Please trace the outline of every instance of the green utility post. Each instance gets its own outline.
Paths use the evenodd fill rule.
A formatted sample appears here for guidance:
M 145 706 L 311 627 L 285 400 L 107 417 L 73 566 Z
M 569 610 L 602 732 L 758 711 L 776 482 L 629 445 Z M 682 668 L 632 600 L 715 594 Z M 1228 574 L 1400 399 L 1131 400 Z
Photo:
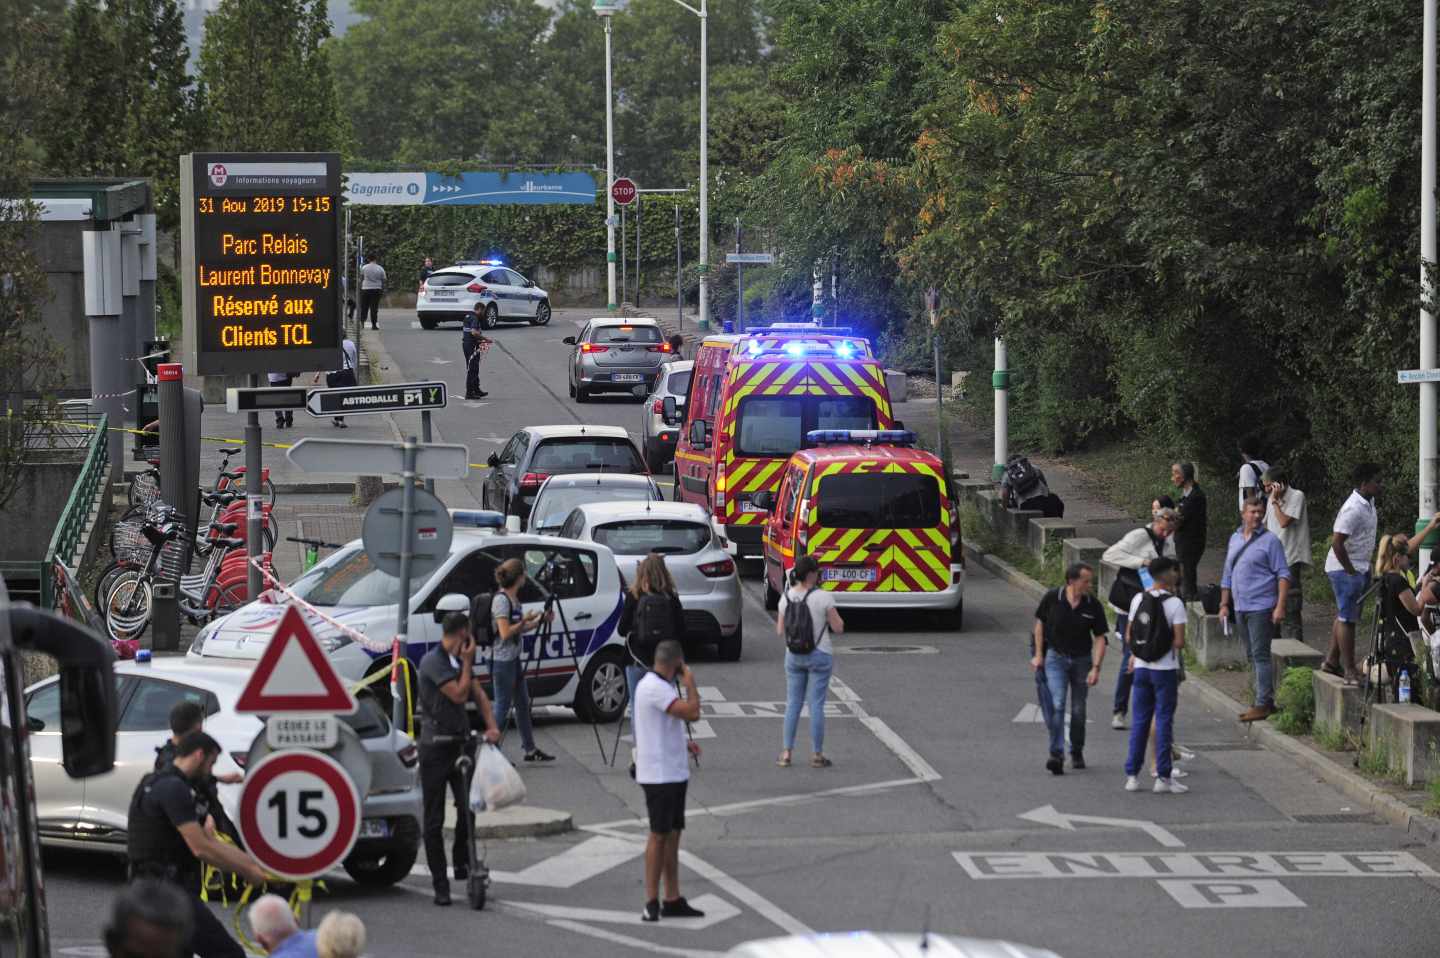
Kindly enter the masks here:
M 1008 394 L 1009 374 L 1006 349 L 1003 337 L 997 336 L 995 340 L 995 358 L 992 382 L 995 392 L 994 421 L 994 464 L 992 468 L 992 481 L 999 482 L 1003 475 L 1008 456 Z

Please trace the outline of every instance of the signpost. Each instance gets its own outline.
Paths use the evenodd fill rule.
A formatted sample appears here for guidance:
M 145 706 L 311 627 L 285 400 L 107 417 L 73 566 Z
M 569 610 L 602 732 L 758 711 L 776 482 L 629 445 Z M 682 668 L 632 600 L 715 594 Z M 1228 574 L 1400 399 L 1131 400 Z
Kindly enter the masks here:
M 422 411 L 445 408 L 447 404 L 447 385 L 442 382 L 407 383 L 308 390 L 303 405 L 311 415 L 319 418 L 395 412 Z
M 628 206 L 634 203 L 638 197 L 639 192 L 637 184 L 628 177 L 617 177 L 611 185 L 611 195 L 615 202 L 622 206 Z
M 306 390 L 302 387 L 263 387 L 259 388 L 229 388 L 226 392 L 226 410 L 230 413 L 267 411 L 304 408 L 306 401 Z
M 313 635 L 298 607 L 293 605 L 286 608 L 234 707 L 235 713 L 271 715 L 300 713 L 351 714 L 356 710 L 356 704 Z
M 275 875 L 294 881 L 316 878 L 343 862 L 359 837 L 362 799 L 344 768 L 330 756 L 303 748 L 272 753 L 247 772 L 240 799 L 239 828 L 248 850 L 262 866 Z
M 1440 369 L 1418 369 L 1414 370 L 1397 370 L 1397 379 L 1399 384 L 1410 384 L 1440 382 Z
M 775 261 L 772 253 L 754 252 L 747 253 L 737 252 L 726 253 L 726 263 L 731 264 L 754 265 L 771 265 Z
M 404 577 L 401 565 L 402 555 L 408 551 L 411 557 L 410 576 L 427 575 L 440 565 L 448 555 L 453 536 L 453 522 L 443 502 L 424 490 L 414 490 L 414 500 L 411 507 L 408 538 L 405 532 L 404 497 L 407 490 L 395 489 L 385 493 L 370 506 L 365 515 L 362 528 L 362 542 L 367 555 L 375 566 L 393 576 Z

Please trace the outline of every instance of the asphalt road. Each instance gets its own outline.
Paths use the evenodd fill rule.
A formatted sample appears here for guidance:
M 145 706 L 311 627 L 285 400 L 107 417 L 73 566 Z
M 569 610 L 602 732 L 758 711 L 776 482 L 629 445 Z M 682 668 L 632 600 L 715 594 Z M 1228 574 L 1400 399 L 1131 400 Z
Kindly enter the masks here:
M 707 717 L 697 729 L 705 755 L 693 781 L 681 883 L 706 919 L 640 924 L 643 799 L 622 768 L 604 764 L 593 731 L 560 710 L 541 719 L 540 744 L 560 757 L 552 767 L 522 770 L 534 805 L 573 811 L 578 831 L 554 838 L 490 843 L 487 854 L 496 882 L 485 912 L 434 909 L 423 869 L 400 888 L 369 892 L 337 876 L 315 907 L 356 910 L 370 926 L 371 955 L 451 956 L 489 950 L 531 955 L 713 955 L 749 939 L 809 930 L 920 930 L 997 937 L 1051 948 L 1068 958 L 1107 958 L 1121 953 L 1199 956 L 1427 954 L 1440 928 L 1440 853 L 1357 813 L 1351 802 L 1280 756 L 1254 747 L 1230 715 L 1214 714 L 1182 691 L 1177 737 L 1197 753 L 1182 796 L 1124 792 L 1122 765 L 1126 736 L 1107 726 L 1116 660 L 1109 660 L 1091 700 L 1087 770 L 1051 777 L 1023 642 L 1034 604 L 1016 589 L 971 569 L 964 632 L 944 634 L 902 615 L 848 615 L 829 703 L 826 747 L 833 769 L 776 768 L 784 697 L 783 654 L 753 578 L 747 580 L 745 657 L 739 663 L 694 662 Z M 577 407 L 565 397 L 563 337 L 578 314 L 561 312 L 548 329 L 501 328 L 483 370 L 487 401 L 453 406 L 436 417 L 445 440 L 468 442 L 478 463 L 518 426 L 579 420 L 637 427 L 638 405 L 622 399 Z M 120 870 L 84 855 L 47 856 L 52 929 L 59 954 L 96 954 L 103 903 L 118 886 Z M 444 377 L 463 395 L 456 331 L 421 332 L 399 312 L 386 315 L 383 341 L 404 379 Z M 614 726 L 599 728 L 605 751 L 614 745 Z M 807 755 L 808 733 L 803 722 L 796 753 Z

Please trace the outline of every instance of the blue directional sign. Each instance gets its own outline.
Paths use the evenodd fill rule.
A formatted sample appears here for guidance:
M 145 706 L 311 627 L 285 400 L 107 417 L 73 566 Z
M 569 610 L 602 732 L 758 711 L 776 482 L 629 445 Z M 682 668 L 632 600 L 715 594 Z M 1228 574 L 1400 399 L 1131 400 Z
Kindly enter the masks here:
M 345 200 L 353 205 L 484 205 L 595 204 L 598 187 L 593 175 L 582 172 L 553 173 L 517 172 L 468 172 L 453 176 L 432 172 L 371 173 L 367 172 L 346 173 Z

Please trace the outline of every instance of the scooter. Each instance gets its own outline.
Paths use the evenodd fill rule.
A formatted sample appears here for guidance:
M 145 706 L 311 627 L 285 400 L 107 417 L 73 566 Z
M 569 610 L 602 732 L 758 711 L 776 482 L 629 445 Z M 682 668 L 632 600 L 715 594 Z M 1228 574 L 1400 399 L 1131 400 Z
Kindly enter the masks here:
M 488 890 L 491 883 L 490 873 L 485 857 L 479 849 L 474 811 L 470 807 L 469 798 L 477 763 L 474 756 L 484 744 L 478 731 L 471 730 L 469 741 L 473 749 L 463 751 L 454 766 L 462 773 L 465 783 L 465 814 L 469 816 L 468 878 L 466 891 L 468 903 L 473 910 L 483 910 Z

